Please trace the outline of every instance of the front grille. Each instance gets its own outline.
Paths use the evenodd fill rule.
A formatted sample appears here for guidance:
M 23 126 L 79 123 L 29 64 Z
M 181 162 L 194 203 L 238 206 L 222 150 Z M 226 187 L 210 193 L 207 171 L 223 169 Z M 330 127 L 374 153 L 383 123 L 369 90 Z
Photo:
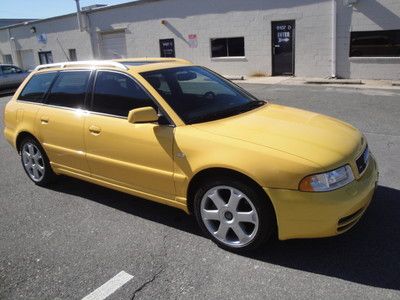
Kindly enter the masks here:
M 368 146 L 367 146 L 364 151 L 356 161 L 356 165 L 359 173 L 360 175 L 364 172 L 368 165 L 369 159 L 369 150 Z

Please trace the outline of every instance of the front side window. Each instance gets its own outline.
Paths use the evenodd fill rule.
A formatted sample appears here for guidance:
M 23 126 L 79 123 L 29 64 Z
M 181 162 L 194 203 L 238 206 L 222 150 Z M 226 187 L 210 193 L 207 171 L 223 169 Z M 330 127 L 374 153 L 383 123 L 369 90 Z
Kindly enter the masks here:
M 211 55 L 213 58 L 224 57 L 241 57 L 245 56 L 244 39 L 243 37 L 237 37 L 233 38 L 221 38 L 211 39 Z
M 19 96 L 17 100 L 21 100 L 33 102 L 41 102 L 45 96 L 47 92 L 53 81 L 57 75 L 54 71 L 49 73 L 45 73 L 33 75 L 33 76 L 25 86 Z
M 175 111 L 185 123 L 189 124 L 209 121 L 234 115 L 256 108 L 266 103 L 263 101 L 259 101 L 245 91 L 216 74 L 204 68 L 195 66 L 182 67 L 159 70 L 142 73 L 141 74 L 159 93 Z
M 351 33 L 350 52 L 351 57 L 400 57 L 400 30 L 388 30 L 384 31 L 382 30 L 380 31 L 373 31 L 353 32 Z
M 89 79 L 90 75 L 90 71 L 69 71 L 67 72 L 62 72 L 60 73 L 51 89 L 47 102 L 51 105 L 74 108 L 83 108 Z
M 157 109 L 155 104 L 150 97 L 132 78 L 120 73 L 104 71 L 99 71 L 95 83 L 94 95 L 93 96 L 92 111 L 118 116 L 127 117 L 130 110 L 143 107 L 150 106 Z

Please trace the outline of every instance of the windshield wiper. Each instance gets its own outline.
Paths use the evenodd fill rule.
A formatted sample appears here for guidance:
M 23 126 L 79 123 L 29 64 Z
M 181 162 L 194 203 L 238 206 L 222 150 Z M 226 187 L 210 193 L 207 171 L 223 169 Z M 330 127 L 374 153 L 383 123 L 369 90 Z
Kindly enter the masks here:
M 189 123 L 190 124 L 202 122 L 210 121 L 235 115 L 241 113 L 246 112 L 264 105 L 267 102 L 260 100 L 255 100 L 246 103 L 226 110 L 220 111 L 202 116 L 196 117 L 191 119 Z

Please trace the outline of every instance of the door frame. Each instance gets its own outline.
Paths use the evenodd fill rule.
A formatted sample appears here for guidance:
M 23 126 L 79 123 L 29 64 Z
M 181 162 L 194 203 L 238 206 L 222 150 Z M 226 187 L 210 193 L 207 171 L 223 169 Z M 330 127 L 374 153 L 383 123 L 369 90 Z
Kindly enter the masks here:
M 283 20 L 271 21 L 271 67 L 272 73 L 271 71 L 272 76 L 283 76 L 281 75 L 288 76 L 295 76 L 295 58 L 296 54 L 295 50 L 296 50 L 295 46 L 296 42 L 296 20 L 294 19 L 289 19 L 287 20 Z M 291 22 L 293 26 L 292 37 L 292 74 L 290 75 L 280 74 L 276 75 L 275 71 L 274 60 L 274 25 L 275 23 L 279 23 L 282 22 Z

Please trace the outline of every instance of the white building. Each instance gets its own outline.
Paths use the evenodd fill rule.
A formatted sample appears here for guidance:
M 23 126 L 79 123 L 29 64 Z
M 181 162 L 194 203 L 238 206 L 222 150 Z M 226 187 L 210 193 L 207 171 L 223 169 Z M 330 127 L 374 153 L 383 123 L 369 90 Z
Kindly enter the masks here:
M 97 58 L 160 56 L 174 55 L 208 67 L 226 75 L 290 75 L 312 77 L 331 77 L 375 79 L 400 79 L 400 0 L 394 0 L 196 0 L 141 0 L 134 2 L 88 10 L 81 13 L 81 31 L 78 25 L 76 13 L 0 28 L 0 62 L 11 61 L 27 69 L 41 63 L 79 59 L 83 60 Z

